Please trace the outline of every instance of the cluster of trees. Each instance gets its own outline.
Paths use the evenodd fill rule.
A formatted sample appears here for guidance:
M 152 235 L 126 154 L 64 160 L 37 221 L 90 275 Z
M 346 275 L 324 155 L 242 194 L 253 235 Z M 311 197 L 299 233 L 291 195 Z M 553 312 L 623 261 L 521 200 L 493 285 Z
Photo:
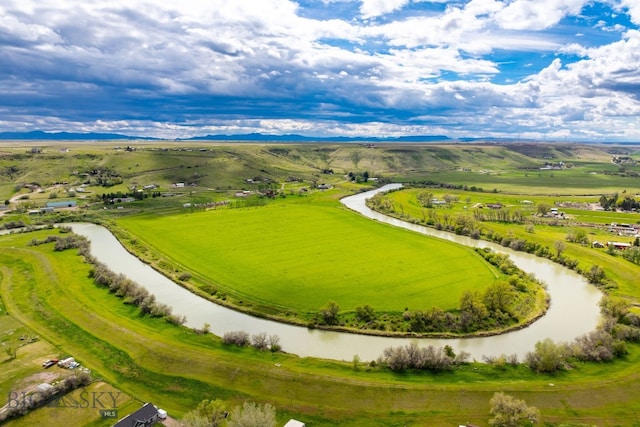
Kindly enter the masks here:
M 366 172 L 360 173 L 348 172 L 347 176 L 350 181 L 359 183 L 368 181 L 370 176 L 368 171 L 364 171 Z
M 274 334 L 268 336 L 266 333 L 261 333 L 250 336 L 246 331 L 231 331 L 225 333 L 222 338 L 222 343 L 229 345 L 231 344 L 242 347 L 250 345 L 260 351 L 266 351 L 277 352 L 281 350 L 280 339 L 278 335 Z
M 138 306 L 143 314 L 147 314 L 153 317 L 161 317 L 169 322 L 180 326 L 186 322 L 186 316 L 179 316 L 172 313 L 172 309 L 168 305 L 156 302 L 154 295 L 149 292 L 148 290 L 122 274 L 117 274 L 112 271 L 102 263 L 94 261 L 90 275 L 97 285 L 108 288 L 110 292 L 124 299 L 124 303 Z
M 23 220 L 11 220 L 13 221 L 8 221 L 3 223 L 0 227 L 0 228 L 9 230 L 11 229 L 22 228 L 26 226 L 26 225 Z
M 634 245 L 626 250 L 622 251 L 621 256 L 625 259 L 635 264 L 639 264 L 640 266 L 640 247 L 636 245 L 635 244 L 640 240 L 638 239 L 634 240 Z
M 619 196 L 616 192 L 613 196 L 609 197 L 602 195 L 599 200 L 601 207 L 606 211 L 615 211 L 619 209 L 627 211 L 640 210 L 640 202 L 631 197 L 626 197 L 619 201 Z
M 438 371 L 449 370 L 458 365 L 468 362 L 469 354 L 465 352 L 460 352 L 457 356 L 450 346 L 440 347 L 435 347 L 431 345 L 424 347 L 419 347 L 414 341 L 406 346 L 394 347 L 388 347 L 383 351 L 383 355 L 379 357 L 377 363 L 380 365 L 389 367 L 392 371 L 403 371 L 409 369 Z
M 610 361 L 627 353 L 627 342 L 640 342 L 640 316 L 631 312 L 629 303 L 621 298 L 605 297 L 601 302 L 601 309 L 606 318 L 596 330 L 577 338 L 571 343 L 556 343 L 549 339 L 536 343 L 535 350 L 526 355 L 525 362 L 530 368 L 540 372 L 554 372 L 571 366 L 572 361 L 599 362 Z
M 228 416 L 228 412 L 226 411 L 224 402 L 217 399 L 211 400 L 206 399 L 201 401 L 195 409 L 188 412 L 184 417 L 182 421 L 182 427 L 217 427 L 221 425 Z
M 88 251 L 88 245 L 89 243 L 85 237 L 73 234 L 65 237 L 50 235 L 43 240 L 33 239 L 27 245 L 34 246 L 55 242 L 54 245 L 54 251 L 63 251 L 69 249 L 86 247 Z
M 106 168 L 101 170 L 95 169 L 90 171 L 89 174 L 92 177 L 85 183 L 92 184 L 104 187 L 109 187 L 121 184 L 123 183 L 123 179 L 121 175 L 116 171 L 112 169 Z
M 508 209 L 473 209 L 473 216 L 476 221 L 486 221 L 521 224 L 525 222 L 526 213 L 519 209 L 514 210 Z
M 90 384 L 92 380 L 90 374 L 86 372 L 79 372 L 79 373 L 69 376 L 55 384 L 53 387 L 45 391 L 35 391 L 29 394 L 15 393 L 15 396 L 9 395 L 9 400 L 5 406 L 4 411 L 0 411 L 0 423 L 23 416 L 33 410 L 43 406 L 54 399 L 58 398 L 80 387 Z
M 182 427 L 217 427 L 223 425 L 230 427 L 276 427 L 276 409 L 269 403 L 262 405 L 251 402 L 246 402 L 241 405 L 236 406 L 230 413 L 225 409 L 225 403 L 217 399 L 201 401 L 197 408 L 187 413 L 182 421 Z
M 590 240 L 585 230 L 581 229 L 571 230 L 567 233 L 566 239 L 568 242 L 575 243 L 583 245 L 590 245 Z
M 428 180 L 417 182 L 418 181 L 411 182 L 411 185 L 415 187 L 440 188 L 460 190 L 475 192 L 485 192 L 483 188 L 472 185 L 472 186 L 457 184 L 446 183 Z M 494 189 L 489 192 L 498 193 L 497 189 Z
M 527 353 L 524 361 L 533 371 L 550 373 L 570 367 L 573 360 L 587 362 L 605 362 L 610 361 L 627 353 L 626 341 L 615 338 L 615 332 L 601 328 L 577 338 L 571 343 L 556 343 L 548 338 L 536 343 L 534 351 Z M 637 340 L 640 335 L 636 332 L 633 337 L 627 334 L 624 338 Z M 631 329 L 625 328 L 626 332 Z
M 144 192 L 140 192 L 136 191 L 124 193 L 120 191 L 116 192 L 104 193 L 100 196 L 99 196 L 105 205 L 112 204 L 118 201 L 118 199 L 127 198 L 133 198 L 137 200 L 141 200 L 149 196 Z

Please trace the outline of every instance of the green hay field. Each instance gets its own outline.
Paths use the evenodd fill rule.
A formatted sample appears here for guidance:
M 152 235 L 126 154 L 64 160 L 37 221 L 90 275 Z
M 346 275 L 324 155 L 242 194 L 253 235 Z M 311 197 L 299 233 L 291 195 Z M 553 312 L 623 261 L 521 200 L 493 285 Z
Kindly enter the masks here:
M 457 309 L 462 292 L 469 289 L 483 290 L 498 278 L 498 274 L 471 249 L 373 222 L 350 212 L 336 201 L 308 202 L 300 197 L 274 202 L 264 207 L 241 209 L 224 209 L 170 216 L 147 215 L 124 218 L 119 221 L 136 239 L 168 257 L 182 269 L 198 277 L 214 281 L 220 292 L 232 294 L 246 305 L 254 303 L 302 312 L 315 312 L 329 300 L 335 300 L 342 310 L 354 310 L 357 306 L 369 304 L 378 311 L 401 312 L 405 309 L 426 309 L 436 305 L 445 310 Z

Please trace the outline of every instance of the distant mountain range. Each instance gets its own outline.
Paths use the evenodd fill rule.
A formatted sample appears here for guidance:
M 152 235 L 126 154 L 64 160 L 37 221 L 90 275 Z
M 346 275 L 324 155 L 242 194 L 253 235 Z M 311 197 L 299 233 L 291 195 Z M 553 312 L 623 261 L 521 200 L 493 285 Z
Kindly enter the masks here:
M 247 134 L 223 135 L 211 135 L 172 139 L 172 141 L 201 141 L 258 142 L 262 141 L 267 142 L 352 142 L 364 143 L 403 142 L 409 143 L 414 142 L 448 142 L 471 143 L 475 142 L 496 143 L 505 143 L 520 142 L 524 143 L 543 142 L 550 143 L 555 141 L 541 141 L 513 138 L 489 138 L 485 137 L 475 138 L 463 138 L 455 139 L 442 135 L 423 135 L 392 137 L 347 137 L 343 136 L 331 137 L 312 137 L 295 134 L 276 135 L 257 133 L 249 133 Z M 85 133 L 32 131 L 30 132 L 0 132 L 0 140 L 35 141 L 139 141 L 167 141 L 167 138 L 159 138 L 127 135 L 114 133 Z M 638 145 L 639 142 L 577 141 L 560 141 L 564 143 L 580 143 L 585 144 L 592 143 L 630 145 Z
M 0 132 L 0 140 L 26 140 L 30 141 L 37 140 L 155 140 L 155 138 L 135 137 L 120 134 L 104 133 L 80 133 L 58 132 L 30 131 L 32 132 Z
M 452 140 L 446 136 L 432 135 L 393 137 L 312 137 L 294 134 L 274 135 L 255 133 L 248 134 L 226 135 L 210 135 L 175 139 L 179 141 L 239 141 L 302 142 L 423 142 L 446 141 Z M 0 132 L 0 140 L 25 140 L 29 141 L 46 140 L 57 140 L 61 141 L 68 140 L 137 140 L 154 141 L 167 140 L 160 138 L 133 136 L 113 133 L 78 133 L 32 131 L 30 132 Z

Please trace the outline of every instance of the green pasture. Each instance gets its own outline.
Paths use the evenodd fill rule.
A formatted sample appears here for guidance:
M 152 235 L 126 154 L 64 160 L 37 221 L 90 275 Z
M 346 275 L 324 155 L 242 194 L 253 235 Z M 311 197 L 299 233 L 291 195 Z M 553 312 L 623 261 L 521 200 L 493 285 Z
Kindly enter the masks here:
M 500 193 L 479 193 L 475 192 L 427 188 L 410 188 L 390 193 L 387 197 L 393 200 L 396 213 L 418 220 L 435 217 L 442 221 L 446 218 L 453 223 L 458 215 L 473 216 L 474 205 L 500 202 L 507 209 L 524 211 L 524 224 L 507 223 L 496 221 L 477 222 L 479 228 L 493 230 L 501 235 L 540 243 L 554 253 L 556 242 L 563 242 L 565 246 L 563 252 L 566 256 L 579 261 L 578 268 L 585 271 L 596 265 L 603 267 L 608 277 L 616 286 L 612 291 L 619 295 L 632 298 L 635 302 L 640 300 L 640 290 L 637 279 L 640 275 L 640 267 L 620 257 L 607 253 L 606 249 L 597 248 L 567 241 L 568 234 L 583 231 L 591 242 L 597 241 L 604 243 L 610 241 L 633 242 L 633 237 L 618 236 L 608 230 L 608 226 L 611 222 L 624 223 L 637 223 L 640 219 L 640 214 L 619 212 L 558 208 L 566 214 L 566 218 L 553 219 L 537 217 L 537 208 L 540 203 L 555 207 L 556 202 L 596 203 L 598 197 L 590 196 L 543 196 Z M 445 196 L 455 196 L 458 200 L 447 206 L 428 208 L 421 207 L 416 197 L 422 192 L 430 192 L 436 198 L 444 200 Z M 531 201 L 534 204 L 522 204 L 523 199 Z M 479 209 L 486 213 L 487 207 Z
M 178 417 L 193 407 L 203 398 L 220 398 L 232 407 L 246 399 L 275 405 L 280 425 L 293 417 L 317 426 L 343 425 L 348 426 L 448 426 L 466 422 L 487 426 L 489 400 L 494 391 L 503 391 L 524 399 L 541 410 L 543 423 L 580 422 L 604 426 L 629 425 L 639 410 L 640 383 L 636 367 L 640 357 L 640 350 L 634 345 L 627 357 L 614 363 L 578 365 L 575 369 L 549 376 L 535 374 L 523 366 L 499 368 L 481 364 L 472 364 L 447 373 L 396 373 L 362 366 L 356 370 L 348 363 L 325 361 L 223 346 L 216 337 L 196 334 L 187 329 L 170 325 L 162 320 L 141 317 L 136 310 L 105 290 L 92 284 L 87 276 L 88 268 L 73 251 L 54 253 L 50 245 L 29 248 L 26 243 L 34 237 L 41 239 L 51 231 L 0 237 L 0 260 L 3 266 L 0 294 L 12 317 L 30 326 L 42 339 L 53 343 L 61 354 L 71 354 L 107 383 L 140 401 L 152 401 Z M 15 425 L 46 420 L 46 409 L 37 411 Z M 119 408 L 123 413 L 133 409 L 130 403 Z M 102 425 L 89 420 L 86 425 Z
M 629 192 L 640 192 L 640 184 L 637 177 L 603 174 L 605 173 L 595 173 L 589 168 L 576 167 L 571 169 L 557 170 L 543 170 L 519 171 L 510 168 L 498 171 L 475 170 L 471 171 L 437 171 L 413 177 L 408 181 L 428 181 L 478 187 L 485 191 L 494 191 L 517 194 L 525 196 L 540 195 L 592 195 L 611 194 L 625 190 Z
M 295 197 L 276 201 L 261 207 L 241 209 L 221 209 L 170 216 L 144 215 L 126 217 L 117 221 L 138 241 L 169 258 L 180 270 L 214 283 L 219 292 L 232 295 L 244 305 L 256 304 L 304 313 L 313 313 L 330 300 L 334 300 L 344 310 L 352 310 L 361 305 L 368 304 L 378 311 L 393 312 L 439 307 L 446 310 L 457 309 L 462 292 L 469 289 L 483 290 L 497 279 L 497 272 L 470 249 L 444 241 L 426 237 L 367 220 L 349 211 L 334 200 Z
M 520 211 L 527 217 L 537 216 L 539 205 L 545 205 L 549 208 L 554 207 L 566 214 L 566 219 L 559 218 L 557 222 L 561 226 L 575 223 L 590 224 L 603 229 L 613 222 L 634 224 L 640 222 L 640 215 L 636 213 L 595 210 L 588 209 L 584 206 L 599 203 L 600 194 L 587 196 L 575 195 L 536 195 L 540 188 L 530 188 L 528 194 L 501 192 L 497 193 L 489 192 L 481 192 L 425 187 L 427 188 L 406 188 L 401 191 L 390 193 L 390 197 L 397 203 L 397 210 L 404 209 L 405 213 L 417 218 L 428 217 L 430 209 L 439 216 L 464 214 L 473 215 L 474 210 L 479 208 L 481 212 L 486 213 L 488 209 L 487 204 L 501 204 L 504 208 L 513 211 Z M 421 206 L 417 198 L 420 193 L 429 193 L 436 199 L 443 201 L 448 197 L 453 200 L 449 205 L 433 205 L 432 209 Z M 626 197 L 635 197 L 635 193 L 626 193 L 618 192 L 620 201 Z M 562 206 L 570 203 L 581 205 L 585 208 Z M 535 217 L 539 221 L 554 222 L 549 219 Z

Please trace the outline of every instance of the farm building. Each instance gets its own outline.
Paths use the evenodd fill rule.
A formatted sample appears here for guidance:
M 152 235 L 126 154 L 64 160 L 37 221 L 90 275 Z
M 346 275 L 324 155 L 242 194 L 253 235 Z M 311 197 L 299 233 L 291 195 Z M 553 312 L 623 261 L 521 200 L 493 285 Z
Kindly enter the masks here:
M 119 420 L 113 427 L 148 427 L 154 425 L 159 419 L 158 409 L 151 403 L 145 403 L 141 408 L 134 412 Z
M 305 423 L 298 421 L 294 419 L 290 419 L 284 426 L 285 427 L 305 427 L 306 425 Z
M 609 231 L 617 234 L 621 236 L 633 236 L 637 235 L 640 229 L 635 226 L 631 224 L 615 223 L 611 223 L 610 228 L 609 226 Z
M 592 247 L 597 248 L 604 248 L 605 246 L 605 245 L 597 241 L 594 241 L 592 245 Z
M 74 200 L 69 200 L 65 201 L 61 201 L 47 202 L 45 207 L 57 209 L 60 208 L 65 208 L 76 207 L 78 203 Z
M 615 249 L 619 250 L 623 250 L 627 249 L 632 246 L 630 243 L 616 242 L 607 242 L 608 247 L 609 246 L 611 246 Z
M 65 368 L 69 368 L 71 366 L 75 363 L 75 359 L 72 357 L 68 357 L 68 358 L 61 360 L 58 362 L 58 366 Z

